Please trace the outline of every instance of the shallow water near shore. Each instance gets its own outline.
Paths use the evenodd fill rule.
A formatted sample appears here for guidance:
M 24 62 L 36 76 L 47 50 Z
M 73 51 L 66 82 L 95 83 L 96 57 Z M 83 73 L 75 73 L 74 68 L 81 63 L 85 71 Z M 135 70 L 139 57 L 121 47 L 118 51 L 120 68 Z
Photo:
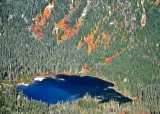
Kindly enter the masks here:
M 105 81 L 101 79 L 95 77 L 87 76 L 72 76 L 74 75 L 69 76 L 61 74 L 59 75 L 54 76 L 54 78 L 47 78 L 41 81 L 36 81 L 32 83 L 27 86 L 20 85 L 16 88 L 18 91 L 22 91 L 29 99 L 32 99 L 40 101 L 45 102 L 48 104 L 55 104 L 59 101 L 60 102 L 71 102 L 83 97 L 87 94 L 94 98 L 94 97 L 100 100 L 100 102 L 107 102 L 111 100 L 113 100 L 117 101 L 121 103 L 131 102 L 132 100 L 129 98 L 117 92 L 112 88 L 114 85 L 113 83 Z

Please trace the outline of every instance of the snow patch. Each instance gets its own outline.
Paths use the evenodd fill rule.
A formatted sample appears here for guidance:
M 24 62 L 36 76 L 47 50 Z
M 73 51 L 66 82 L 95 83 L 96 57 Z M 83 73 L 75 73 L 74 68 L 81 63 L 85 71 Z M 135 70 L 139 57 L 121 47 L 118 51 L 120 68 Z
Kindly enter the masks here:
M 42 77 L 37 77 L 33 79 L 35 80 L 33 81 L 41 81 L 46 78 Z
M 23 82 L 21 83 L 16 84 L 19 86 L 19 85 L 28 86 L 30 85 L 28 84 L 27 84 Z

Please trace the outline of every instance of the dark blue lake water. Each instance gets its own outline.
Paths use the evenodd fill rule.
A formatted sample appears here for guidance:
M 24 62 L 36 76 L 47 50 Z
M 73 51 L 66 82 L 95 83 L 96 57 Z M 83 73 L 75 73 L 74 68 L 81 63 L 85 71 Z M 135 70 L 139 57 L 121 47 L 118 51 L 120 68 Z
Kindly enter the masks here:
M 60 102 L 67 102 L 65 101 L 71 102 L 83 97 L 84 95 L 88 94 L 92 97 L 95 97 L 99 99 L 101 103 L 102 102 L 106 102 L 112 100 L 114 100 L 120 102 L 120 103 L 131 102 L 132 100 L 115 91 L 112 87 L 114 86 L 114 84 L 95 77 L 86 76 L 80 77 L 82 76 L 74 76 L 60 75 L 56 75 L 58 76 L 54 76 L 54 78 L 47 78 L 41 81 L 36 81 L 32 83 L 28 86 L 17 86 L 17 90 L 20 91 L 21 91 L 30 99 L 32 99 L 48 103 L 49 104 L 55 104 L 59 101 Z

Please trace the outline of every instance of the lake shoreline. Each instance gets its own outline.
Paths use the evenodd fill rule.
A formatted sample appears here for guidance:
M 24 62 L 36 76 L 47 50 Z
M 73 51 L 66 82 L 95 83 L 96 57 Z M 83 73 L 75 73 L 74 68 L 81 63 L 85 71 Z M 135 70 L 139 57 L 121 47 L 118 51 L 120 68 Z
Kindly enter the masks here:
M 75 76 L 83 77 L 88 76 L 96 78 L 101 79 L 107 82 L 115 84 L 113 85 L 116 86 L 115 82 L 114 82 L 110 80 L 106 80 L 108 79 L 102 76 L 96 77 L 98 76 L 84 75 L 78 75 L 68 74 L 70 75 L 66 74 L 63 74 L 59 73 L 61 74 L 51 75 L 45 75 L 41 76 L 43 75 L 39 75 L 29 78 L 32 80 L 30 82 L 26 83 L 22 81 L 23 82 L 19 82 L 15 83 L 11 82 L 7 81 L 9 82 L 6 81 L 0 82 L 0 86 L 1 85 L 12 87 L 25 86 L 26 86 L 26 87 L 35 82 L 36 81 L 43 81 L 45 79 L 49 78 L 56 79 L 57 77 L 55 76 L 60 75 L 65 75 L 67 77 L 73 76 L 77 77 Z M 126 95 L 121 91 L 120 91 L 114 87 L 110 87 L 113 88 L 118 92 L 131 99 L 133 100 L 136 98 L 129 96 L 131 95 Z M 59 80 L 61 80 L 60 78 Z
M 114 84 L 115 84 L 113 81 L 109 80 L 108 81 L 105 77 L 101 76 L 96 77 L 98 76 L 88 75 L 82 75 L 78 74 L 80 75 L 76 74 L 70 74 L 56 73 L 56 74 L 42 75 L 36 75 L 29 78 L 29 80 L 25 81 L 27 80 L 14 82 L 12 81 L 8 81 L 4 80 L 0 82 L 0 84 L 5 85 L 11 86 L 15 86 L 22 85 L 27 86 L 35 81 L 42 81 L 43 79 L 50 78 L 54 78 L 58 75 L 73 76 L 81 76 L 79 77 L 89 76 L 94 77 L 105 80 L 105 81 L 110 82 Z
M 114 84 L 105 80 L 101 79 L 97 77 L 91 76 L 78 76 L 72 75 L 70 76 L 62 74 L 60 74 L 55 76 L 46 78 L 47 77 L 41 77 L 43 76 L 33 78 L 33 84 L 30 84 L 30 86 L 17 86 L 17 90 L 23 90 L 23 91 L 26 96 L 27 94 L 29 98 L 33 98 L 36 100 L 42 100 L 42 101 L 55 104 L 58 101 L 69 101 L 71 102 L 80 98 L 81 98 L 87 94 L 87 93 L 94 98 L 95 96 L 100 99 L 101 99 L 100 102 L 106 102 L 109 100 L 115 99 L 115 101 L 126 103 L 124 102 L 130 102 L 133 100 L 125 96 L 117 91 L 113 88 Z M 53 97 L 54 95 L 54 99 Z

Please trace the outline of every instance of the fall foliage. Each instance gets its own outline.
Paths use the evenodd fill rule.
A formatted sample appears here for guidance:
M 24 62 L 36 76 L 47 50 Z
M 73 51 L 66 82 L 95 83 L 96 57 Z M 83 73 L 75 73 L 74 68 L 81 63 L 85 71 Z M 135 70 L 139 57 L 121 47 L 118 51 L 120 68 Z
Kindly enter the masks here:
M 156 3 L 158 5 L 160 5 L 160 0 L 157 0 Z
M 56 32 L 57 40 L 58 45 L 60 43 L 61 43 L 66 40 L 73 37 L 74 35 L 78 33 L 79 30 L 82 25 L 82 23 L 80 22 L 78 22 L 71 28 L 69 24 L 69 18 L 67 14 L 62 20 L 61 18 L 61 21 L 55 24 L 55 26 L 52 31 L 52 34 L 55 34 Z M 58 31 L 59 29 L 63 31 L 62 37 L 61 35 L 60 37 Z M 59 37 L 61 38 L 59 39 L 58 40 Z
M 32 35 L 33 37 L 37 39 L 41 39 L 43 35 L 43 29 L 48 25 L 47 20 L 48 19 L 51 17 L 52 13 L 52 11 L 51 11 L 54 5 L 55 4 L 50 4 L 48 5 L 44 8 L 44 9 L 43 13 L 37 14 L 35 18 L 34 19 L 35 23 L 32 27 L 31 29 Z

